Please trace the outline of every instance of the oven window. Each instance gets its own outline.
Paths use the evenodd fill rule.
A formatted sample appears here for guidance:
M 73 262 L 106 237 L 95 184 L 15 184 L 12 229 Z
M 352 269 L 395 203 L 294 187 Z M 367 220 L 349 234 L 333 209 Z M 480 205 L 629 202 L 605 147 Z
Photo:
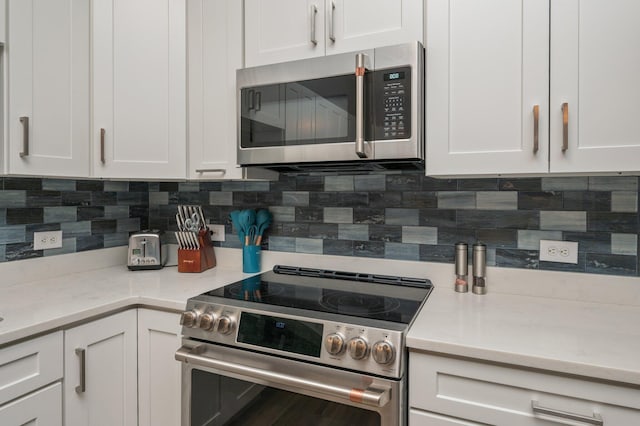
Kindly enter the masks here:
M 193 369 L 192 373 L 191 400 L 191 426 L 215 426 L 222 425 L 247 426 L 284 425 L 350 426 L 354 425 L 371 426 L 381 426 L 380 414 L 375 412 L 261 385 Z
M 246 148 L 321 144 L 355 141 L 355 74 L 350 74 L 325 78 L 247 88 L 241 89 L 241 147 Z

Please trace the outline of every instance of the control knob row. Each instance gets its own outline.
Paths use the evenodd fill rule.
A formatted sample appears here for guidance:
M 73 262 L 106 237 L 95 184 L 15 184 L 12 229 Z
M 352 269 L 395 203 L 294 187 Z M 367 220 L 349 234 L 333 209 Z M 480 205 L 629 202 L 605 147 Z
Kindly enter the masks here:
M 183 312 L 180 319 L 180 324 L 185 327 L 190 328 L 199 328 L 205 331 L 208 331 L 213 329 L 215 322 L 215 315 L 211 313 L 205 313 L 200 315 L 197 311 L 189 311 Z M 234 324 L 232 319 L 225 315 L 221 315 L 218 319 L 217 324 L 216 331 L 221 334 L 225 335 L 230 333 L 233 329 Z
M 350 356 L 356 360 L 361 360 L 365 358 L 369 355 L 369 347 L 367 341 L 361 337 L 355 337 L 351 339 L 346 344 L 343 336 L 338 333 L 332 333 L 327 336 L 325 340 L 325 346 L 328 353 L 335 356 L 339 355 L 346 349 Z M 395 357 L 395 350 L 392 344 L 388 340 L 383 340 L 375 343 L 371 349 L 371 355 L 376 362 L 383 365 L 391 363 Z

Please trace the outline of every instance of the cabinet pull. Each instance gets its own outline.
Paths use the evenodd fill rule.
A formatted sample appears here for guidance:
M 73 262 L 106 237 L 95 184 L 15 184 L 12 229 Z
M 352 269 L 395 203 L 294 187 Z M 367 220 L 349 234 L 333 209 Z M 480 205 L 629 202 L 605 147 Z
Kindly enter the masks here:
M 223 175 L 227 174 L 225 169 L 196 169 L 195 172 L 198 173 L 220 173 Z
M 100 128 L 100 161 L 104 166 L 105 162 L 105 134 L 106 132 L 104 128 Z
M 356 55 L 356 68 L 355 72 L 356 80 L 356 129 L 355 142 L 356 146 L 355 149 L 356 153 L 359 158 L 368 158 L 368 153 L 365 145 L 364 134 L 364 75 L 366 71 L 365 64 L 365 54 L 361 53 Z
M 254 89 L 250 89 L 247 93 L 247 98 L 248 111 L 255 109 L 255 93 Z
M 567 104 L 566 102 L 562 104 L 563 124 L 563 136 L 562 151 L 563 153 L 568 150 L 568 124 L 569 116 L 568 118 L 569 111 L 568 102 Z
M 330 7 L 331 7 L 330 13 L 329 18 L 330 16 L 329 34 L 329 38 L 334 44 L 336 40 L 335 35 L 335 23 L 334 25 L 335 19 L 335 10 L 336 8 L 335 1 L 331 1 Z
M 598 426 L 603 426 L 604 422 L 602 418 L 598 413 L 594 412 L 592 416 L 586 416 L 540 406 L 536 400 L 532 400 L 531 404 L 534 414 L 541 414 L 585 423 Z
M 23 129 L 23 151 L 18 154 L 22 158 L 27 157 L 29 154 L 29 117 L 25 116 L 19 118 L 20 122 L 22 123 Z
M 80 364 L 80 368 L 79 385 L 75 387 L 75 393 L 84 393 L 86 390 L 86 353 L 85 349 L 76 348 L 75 353 L 79 358 Z
M 259 90 L 255 95 L 256 100 L 255 103 L 255 110 L 256 112 L 261 110 L 261 93 Z
M 317 45 L 316 32 L 316 24 L 318 9 L 316 5 L 311 5 L 311 30 L 310 39 L 311 43 L 315 46 Z
M 534 105 L 533 108 L 534 122 L 534 126 L 533 149 L 533 153 L 536 155 L 539 149 L 539 105 Z

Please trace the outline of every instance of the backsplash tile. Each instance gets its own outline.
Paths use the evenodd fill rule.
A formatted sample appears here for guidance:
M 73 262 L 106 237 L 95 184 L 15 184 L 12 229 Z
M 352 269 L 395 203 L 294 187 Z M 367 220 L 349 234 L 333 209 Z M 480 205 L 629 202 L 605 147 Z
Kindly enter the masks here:
M 229 220 L 230 211 L 245 208 L 269 208 L 275 219 L 263 240 L 263 250 L 428 261 L 453 263 L 454 243 L 462 240 L 470 244 L 481 241 L 488 245 L 487 260 L 492 266 L 639 276 L 639 252 L 638 177 L 570 177 L 459 179 L 432 179 L 417 173 L 388 173 L 283 176 L 277 181 L 149 182 L 51 179 L 0 177 L 0 262 L 126 245 L 130 233 L 149 226 L 174 231 L 176 204 L 201 204 L 212 222 L 225 224 L 228 239 L 219 246 L 240 248 L 240 242 Z M 576 240 L 579 244 L 578 265 L 538 261 L 539 239 Z M 63 230 L 63 248 L 43 252 L 33 250 L 33 231 Z

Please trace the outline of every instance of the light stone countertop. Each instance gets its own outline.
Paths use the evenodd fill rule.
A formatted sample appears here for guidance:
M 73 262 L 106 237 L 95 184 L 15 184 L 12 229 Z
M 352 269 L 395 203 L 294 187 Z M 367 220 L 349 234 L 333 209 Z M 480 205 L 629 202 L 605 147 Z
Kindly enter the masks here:
M 301 254 L 265 251 L 262 258 L 262 270 L 269 270 L 276 264 L 413 277 L 428 277 L 434 284 L 435 288 L 408 333 L 407 343 L 411 351 L 428 351 L 640 385 L 640 278 L 632 278 L 488 267 L 488 294 L 480 297 L 471 293 L 459 294 L 453 291 L 453 265 L 433 263 Z M 241 271 L 241 250 L 216 248 L 218 267 L 199 274 L 180 274 L 174 266 L 157 271 L 128 271 L 125 265 L 125 248 L 115 248 L 0 264 L 0 327 L 0 346 L 53 330 L 66 328 L 92 318 L 130 307 L 142 306 L 179 312 L 183 310 L 188 298 L 246 277 Z

